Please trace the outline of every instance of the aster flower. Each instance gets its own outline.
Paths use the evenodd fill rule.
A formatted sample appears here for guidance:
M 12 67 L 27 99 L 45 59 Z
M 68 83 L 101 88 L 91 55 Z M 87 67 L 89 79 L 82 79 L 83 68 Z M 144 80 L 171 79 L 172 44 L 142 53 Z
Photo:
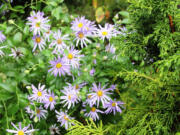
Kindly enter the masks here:
M 2 32 L 1 30 L 0 32 L 0 43 L 5 42 L 3 41 L 7 38 L 6 37 Z
M 62 124 L 59 126 L 63 126 L 64 125 L 66 130 L 67 129 L 70 127 L 71 127 L 72 123 L 68 121 L 72 119 L 70 116 L 68 116 L 66 112 L 62 112 L 61 110 L 61 112 L 55 111 L 56 112 L 57 122 L 60 122 Z
M 80 100 L 78 93 L 74 87 L 68 86 L 63 88 L 65 89 L 61 91 L 64 95 L 65 96 L 61 96 L 60 99 L 62 100 L 61 103 L 65 105 L 63 107 L 67 106 L 68 109 L 70 109 L 71 105 L 73 108 L 76 102 L 77 104 Z
M 93 76 L 95 72 L 95 69 L 93 67 L 90 71 L 90 75 Z
M 53 31 L 49 30 L 47 31 L 42 35 L 44 36 L 46 41 L 50 42 L 50 35 L 53 33 L 51 32 Z
M 71 48 L 68 48 L 67 47 L 68 51 L 67 55 L 64 56 L 66 63 L 70 64 L 73 68 L 79 68 L 80 64 L 79 62 L 81 57 L 83 57 L 83 55 L 80 55 L 80 51 L 75 49 L 74 50 L 74 46 L 71 46 Z
M 30 128 L 30 124 L 26 127 L 22 128 L 21 123 L 20 121 L 19 125 L 19 129 L 14 123 L 11 122 L 12 126 L 17 130 L 6 129 L 6 131 L 10 133 L 14 133 L 16 135 L 28 135 L 34 132 L 35 131 L 37 130 L 35 129 L 28 130 L 29 126 Z
M 45 99 L 47 94 L 45 87 L 45 85 L 40 86 L 42 85 L 40 84 L 38 85 L 38 89 L 33 85 L 31 86 L 32 88 L 33 95 L 32 93 L 31 96 L 29 98 L 30 100 L 35 101 L 42 103 Z
M 85 107 L 86 104 L 90 106 L 91 108 L 93 105 L 92 94 L 87 94 L 86 100 L 83 104 Z
M 65 47 L 66 49 L 66 44 L 64 42 L 65 40 L 69 40 L 68 36 L 70 35 L 63 35 L 62 37 L 62 34 L 60 30 L 57 31 L 59 32 L 54 33 L 53 36 L 55 38 L 54 42 L 53 40 L 52 42 L 49 46 L 51 49 L 54 45 L 55 47 L 55 51 L 59 51 L 64 49 Z
M 113 112 L 114 116 L 116 112 L 120 112 L 121 114 L 122 111 L 120 107 L 124 107 L 121 105 L 125 104 L 123 102 L 110 100 L 109 102 L 105 104 L 105 108 L 108 109 L 104 112 L 107 114 Z
M 41 51 L 46 48 L 44 46 L 46 45 L 44 39 L 38 35 L 34 36 L 32 37 L 34 38 L 32 38 L 34 42 L 34 46 L 32 51 L 34 52 L 37 47 L 37 45 L 40 50 Z
M 43 118 L 45 119 L 46 118 L 47 110 L 44 110 L 41 105 L 39 108 L 36 108 L 35 117 L 37 117 L 40 122 L 40 119 Z
M 117 30 L 115 25 L 110 24 L 106 23 L 105 26 L 106 28 L 107 26 L 110 31 L 111 29 L 111 33 L 113 37 L 115 37 L 119 34 L 121 33 Z
M 85 113 L 84 115 L 87 117 L 89 117 L 93 119 L 94 121 L 99 120 L 98 112 L 99 113 L 103 113 L 104 112 L 100 110 L 95 107 L 91 107 L 90 111 Z M 85 111 L 84 108 L 83 111 Z
M 100 29 L 97 30 L 97 34 L 104 42 L 105 38 L 109 40 L 109 38 L 110 40 L 113 35 L 112 33 L 112 29 L 109 28 L 109 24 L 105 24 L 105 27 L 102 27 L 100 24 L 99 27 Z
M 52 125 L 49 129 L 50 131 L 50 135 L 55 135 L 56 134 L 60 135 L 60 131 L 58 127 L 57 128 L 56 124 Z
M 102 104 L 104 108 L 104 104 L 110 100 L 112 99 L 107 95 L 112 94 L 108 92 L 110 91 L 108 90 L 111 90 L 111 88 L 105 89 L 106 85 L 102 87 L 101 86 L 100 82 L 98 86 L 94 83 L 93 84 L 92 91 L 95 91 L 93 93 L 89 93 L 93 96 L 92 97 L 91 99 L 94 105 L 97 101 L 97 106 L 98 108 L 100 101 Z
M 105 49 L 107 53 L 108 52 L 114 54 L 115 54 L 116 48 L 115 49 L 114 45 L 112 45 L 109 43 L 106 47 Z
M 79 17 L 75 18 L 75 20 L 71 23 L 72 25 L 72 27 L 71 27 L 73 31 L 76 31 L 85 30 L 86 22 L 87 24 L 87 19 L 85 19 L 84 15 L 83 17 Z
M 69 76 L 70 74 L 70 65 L 66 63 L 65 59 L 63 58 L 58 57 L 58 59 L 56 59 L 56 57 L 54 61 L 50 61 L 50 63 L 52 68 L 48 70 L 48 72 L 52 72 L 53 75 L 54 73 L 55 78 L 59 73 L 59 76 L 64 75 L 67 73 Z
M 55 108 L 56 100 L 55 102 L 55 97 L 54 93 L 49 90 L 48 92 L 49 92 L 46 97 L 45 101 L 44 102 L 44 107 L 47 109 L 50 105 L 50 110 L 53 110 Z
M 23 56 L 24 56 L 20 50 L 19 48 L 18 50 L 15 46 L 14 50 L 12 47 L 11 50 L 12 54 L 8 55 L 11 56 L 14 58 L 19 58 Z
M 31 119 L 34 115 L 34 112 L 28 105 L 25 109 L 25 112 L 29 114 L 30 116 Z
M 47 17 L 44 17 L 44 13 L 42 12 L 36 12 L 38 13 L 33 12 L 33 13 L 29 18 L 28 16 L 28 21 L 30 21 L 26 24 L 30 25 L 30 31 L 33 31 L 33 34 L 36 35 L 40 35 L 41 32 L 48 31 L 50 27 L 50 25 L 48 23 L 49 21 Z
M 87 20 L 85 27 L 85 31 L 87 32 L 87 35 L 91 36 L 95 36 L 96 34 L 97 29 L 95 23 L 91 21 Z
M 1 46 L 0 48 L 0 55 L 1 57 L 4 56 L 4 53 L 1 49 L 6 48 L 6 46 Z
M 91 43 L 91 41 L 87 38 L 88 36 L 87 32 L 82 30 L 77 32 L 76 33 L 76 39 L 75 37 L 76 43 L 76 45 L 77 47 L 80 41 L 81 47 L 82 48 L 84 47 L 82 46 L 87 46 L 86 41 L 89 43 Z

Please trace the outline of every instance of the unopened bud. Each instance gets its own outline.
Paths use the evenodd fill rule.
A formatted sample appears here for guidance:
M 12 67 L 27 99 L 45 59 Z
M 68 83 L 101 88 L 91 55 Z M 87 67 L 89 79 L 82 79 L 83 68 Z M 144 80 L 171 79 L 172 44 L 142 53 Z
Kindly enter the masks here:
M 31 72 L 29 70 L 25 70 L 24 72 L 25 74 L 29 74 Z
M 9 24 L 14 24 L 14 20 L 8 20 Z

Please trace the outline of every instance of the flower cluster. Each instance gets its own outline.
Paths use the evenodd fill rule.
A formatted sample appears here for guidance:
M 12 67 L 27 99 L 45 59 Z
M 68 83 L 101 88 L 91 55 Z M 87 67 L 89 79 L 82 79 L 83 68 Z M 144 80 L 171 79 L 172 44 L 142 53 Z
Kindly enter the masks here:
M 34 34 L 32 39 L 34 43 L 33 52 L 37 49 L 37 46 L 41 52 L 49 42 L 49 50 L 53 49 L 52 54 L 55 58 L 49 62 L 49 68 L 48 72 L 55 76 L 57 80 L 58 78 L 63 76 L 70 75 L 66 77 L 63 77 L 65 83 L 65 87 L 62 83 L 62 88 L 59 92 L 46 89 L 46 86 L 39 83 L 38 88 L 32 84 L 28 90 L 32 89 L 29 96 L 28 95 L 29 105 L 25 108 L 26 114 L 27 112 L 32 120 L 32 117 L 36 123 L 42 119 L 46 119 L 49 111 L 54 111 L 57 118 L 57 122 L 61 122 L 60 126 L 64 126 L 66 130 L 74 124 L 70 121 L 74 118 L 69 115 L 71 110 L 75 108 L 75 106 L 80 107 L 78 106 L 82 105 L 82 112 L 85 118 L 88 117 L 92 118 L 95 121 L 100 119 L 100 114 L 107 115 L 105 114 L 113 113 L 114 115 L 118 112 L 121 114 L 124 102 L 114 100 L 111 96 L 117 85 L 112 85 L 107 89 L 107 84 L 103 86 L 99 81 L 98 86 L 95 82 L 93 83 L 89 83 L 85 82 L 81 83 L 77 83 L 76 76 L 81 76 L 81 65 L 82 65 L 81 61 L 85 56 L 81 54 L 81 50 L 77 50 L 76 45 L 77 47 L 80 42 L 81 48 L 88 45 L 86 44 L 91 42 L 89 38 L 95 37 L 93 38 L 99 37 L 99 39 L 104 41 L 105 39 L 109 40 L 114 37 L 121 33 L 116 29 L 114 25 L 106 23 L 103 28 L 100 24 L 98 29 L 95 23 L 89 20 L 84 17 L 79 17 L 74 20 L 71 24 L 72 24 L 71 28 L 75 34 L 76 46 L 73 45 L 72 42 L 69 46 L 70 38 L 68 34 L 63 34 L 61 30 L 58 30 L 54 32 L 50 30 L 49 19 L 45 17 L 43 12 L 37 12 L 33 11 L 30 17 L 27 18 L 28 22 L 27 24 L 30 25 L 30 31 Z M 115 57 L 116 49 L 114 46 L 109 43 L 109 45 L 105 46 L 104 52 L 109 53 Z M 16 49 L 11 49 L 12 53 L 13 54 L 9 55 L 15 58 L 18 57 L 23 56 L 18 48 L 14 48 Z M 19 135 L 28 133 L 32 132 L 26 130 L 29 128 L 21 129 L 21 126 L 20 129 L 16 128 L 18 131 L 11 132 Z M 59 134 L 58 128 L 54 125 L 49 129 L 52 134 L 56 133 Z M 95 77 L 95 67 L 92 67 L 89 73 L 91 77 Z M 2 42 L 6 39 L 0 31 L 0 42 Z M 96 58 L 92 61 L 95 66 L 97 63 Z M 97 48 L 101 48 L 101 44 L 97 44 Z M 93 55 L 94 59 L 97 56 L 96 52 Z M 68 82 L 73 79 L 73 83 L 67 83 L 68 78 Z M 103 56 L 103 60 L 107 59 L 107 56 Z M 85 67 L 84 72 L 89 71 Z M 59 112 L 59 106 L 61 107 Z M 6 130 L 9 132 L 11 130 Z M 56 131 L 51 130 L 55 129 Z M 0 50 L 1 56 L 2 54 Z M 86 87 L 90 87 L 89 89 Z

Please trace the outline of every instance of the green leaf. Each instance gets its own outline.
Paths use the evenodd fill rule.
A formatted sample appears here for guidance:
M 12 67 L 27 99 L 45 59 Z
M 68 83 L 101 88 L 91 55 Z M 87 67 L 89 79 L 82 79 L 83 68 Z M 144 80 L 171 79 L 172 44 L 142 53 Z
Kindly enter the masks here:
M 13 39 L 14 41 L 14 42 L 18 43 L 22 41 L 22 33 L 19 32 L 15 34 Z
M 62 13 L 62 8 L 60 7 L 56 7 L 58 8 L 53 9 L 52 13 L 51 11 L 52 16 L 56 17 L 57 20 L 61 19 L 60 18 L 60 13 Z
M 129 13 L 126 11 L 120 11 L 119 14 L 126 18 L 129 18 Z

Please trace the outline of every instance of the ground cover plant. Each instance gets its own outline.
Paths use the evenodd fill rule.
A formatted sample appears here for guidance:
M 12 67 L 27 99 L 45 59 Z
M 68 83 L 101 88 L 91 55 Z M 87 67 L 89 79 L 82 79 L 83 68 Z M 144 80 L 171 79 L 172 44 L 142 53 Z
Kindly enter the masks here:
M 57 134 L 64 135 L 165 135 L 180 134 L 180 100 L 179 95 L 180 85 L 180 12 L 178 0 L 166 0 L 162 1 L 152 0 L 129 0 L 125 1 L 95 0 L 80 1 L 46 0 L 29 0 L 25 1 L 17 0 L 2 0 L 0 4 L 0 58 L 1 62 L 0 67 L 0 134 L 33 135 L 53 135 Z M 77 7 L 82 7 L 82 11 Z

